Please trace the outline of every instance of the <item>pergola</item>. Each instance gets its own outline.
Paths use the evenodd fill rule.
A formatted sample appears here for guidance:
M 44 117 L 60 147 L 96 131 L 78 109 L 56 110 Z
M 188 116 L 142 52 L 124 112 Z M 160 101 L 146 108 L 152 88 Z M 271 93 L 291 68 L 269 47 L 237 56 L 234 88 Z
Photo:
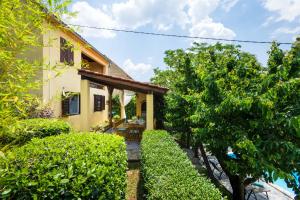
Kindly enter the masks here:
M 77 74 L 81 75 L 82 82 L 81 87 L 82 92 L 81 97 L 82 105 L 86 105 L 87 109 L 83 108 L 82 110 L 82 114 L 88 114 L 84 111 L 88 109 L 89 99 L 89 92 L 90 82 L 99 84 L 107 86 L 108 92 L 108 104 L 109 120 L 110 126 L 112 123 L 112 96 L 114 89 L 123 90 L 129 90 L 135 92 L 139 94 L 144 94 L 146 102 L 146 130 L 150 130 L 154 128 L 154 95 L 161 95 L 165 94 L 169 89 L 155 85 L 122 78 L 103 74 L 88 70 L 84 69 L 79 69 Z M 137 106 L 137 115 L 141 112 Z M 138 98 L 136 102 L 142 102 Z M 121 111 L 123 108 L 125 112 L 125 107 L 121 107 Z M 138 97 L 143 95 L 137 95 L 137 99 Z

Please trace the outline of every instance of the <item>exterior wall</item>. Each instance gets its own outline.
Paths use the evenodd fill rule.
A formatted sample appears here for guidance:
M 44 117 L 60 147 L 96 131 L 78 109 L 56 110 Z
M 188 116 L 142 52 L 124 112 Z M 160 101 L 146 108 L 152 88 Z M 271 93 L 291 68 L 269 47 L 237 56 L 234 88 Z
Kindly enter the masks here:
M 26 58 L 29 62 L 36 63 L 39 65 L 40 70 L 38 71 L 36 76 L 35 79 L 36 80 L 40 81 L 42 84 L 43 78 L 43 74 L 42 70 L 43 66 L 43 49 L 42 45 L 43 43 L 42 38 L 43 38 L 41 33 L 39 32 L 35 33 L 38 35 L 39 39 L 39 44 L 40 46 L 31 47 L 28 51 L 24 52 L 25 53 L 21 55 L 22 58 Z M 42 87 L 39 88 L 39 89 L 31 91 L 32 94 L 36 95 L 40 98 L 42 98 L 43 92 Z
M 43 36 L 43 42 L 44 46 L 42 51 L 43 53 L 44 64 L 49 69 L 43 71 L 43 78 L 44 82 L 43 89 L 43 101 L 46 105 L 48 102 L 54 111 L 54 116 L 60 118 L 62 113 L 61 106 L 61 97 L 63 90 L 66 92 L 81 92 L 81 77 L 82 76 L 78 75 L 77 69 L 81 68 L 81 53 L 83 52 L 97 62 L 98 62 L 105 66 L 103 70 L 104 74 L 108 74 L 108 62 L 98 54 L 92 51 L 87 45 L 83 45 L 71 34 L 61 30 L 57 28 L 53 28 L 46 31 Z M 90 103 L 89 118 L 90 126 L 98 124 L 108 119 L 107 114 L 107 105 L 105 110 L 101 112 L 94 112 L 93 110 L 94 102 L 93 104 L 94 99 L 93 94 L 100 94 L 105 95 L 107 100 L 107 90 L 105 86 L 104 90 L 90 88 Z M 69 42 L 71 42 L 74 46 L 74 66 L 63 66 L 64 64 L 60 62 L 60 37 L 64 38 Z M 75 115 L 62 118 L 67 121 L 72 125 L 74 129 L 79 130 L 83 130 L 80 122 L 82 117 L 80 113 L 80 115 Z M 55 71 L 59 71 L 61 73 L 59 76 L 55 76 Z M 55 70 L 51 69 L 53 66 L 57 66 Z M 45 27 L 49 25 L 45 23 Z

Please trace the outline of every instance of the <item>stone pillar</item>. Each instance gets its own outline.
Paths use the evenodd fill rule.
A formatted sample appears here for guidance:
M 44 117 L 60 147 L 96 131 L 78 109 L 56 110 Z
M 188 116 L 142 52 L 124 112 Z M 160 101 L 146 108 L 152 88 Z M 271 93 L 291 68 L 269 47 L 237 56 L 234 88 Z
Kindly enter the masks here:
M 119 97 L 120 101 L 120 115 L 121 119 L 125 119 L 126 118 L 125 105 L 125 94 L 124 90 L 122 90 Z
M 147 94 L 146 97 L 146 130 L 153 130 L 154 128 L 154 124 L 153 126 L 154 120 L 154 100 L 152 92 L 151 94 Z
M 81 80 L 80 100 L 80 130 L 83 131 L 89 131 L 90 127 L 89 121 L 90 109 L 90 93 L 89 80 Z

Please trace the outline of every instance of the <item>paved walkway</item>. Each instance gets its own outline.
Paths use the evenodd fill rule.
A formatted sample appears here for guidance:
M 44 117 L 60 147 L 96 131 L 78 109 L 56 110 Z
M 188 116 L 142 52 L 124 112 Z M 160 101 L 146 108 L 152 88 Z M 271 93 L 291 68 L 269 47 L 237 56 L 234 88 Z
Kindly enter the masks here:
M 140 142 L 130 141 L 126 141 L 126 152 L 127 150 L 128 161 L 139 161 L 140 159 Z
M 293 200 L 292 194 L 291 194 L 287 191 L 285 191 L 281 188 L 272 184 L 267 183 L 263 181 L 258 182 L 263 185 L 267 190 L 271 190 L 268 193 L 269 199 L 272 200 Z M 194 157 L 194 153 L 192 150 L 188 149 L 184 149 L 186 152 L 188 156 L 197 169 L 200 170 L 204 168 L 206 168 L 203 160 L 201 156 L 199 157 L 201 158 L 196 158 Z M 214 170 L 214 175 L 217 179 L 219 178 L 220 183 L 229 191 L 232 193 L 232 189 L 228 178 L 224 172 L 221 177 L 220 177 L 220 173 L 216 170 Z M 256 193 L 257 200 L 266 200 L 267 198 L 265 194 L 261 193 Z M 208 159 L 212 160 L 214 162 L 218 162 L 216 158 L 213 156 L 208 156 Z M 256 200 L 254 196 L 255 195 L 251 195 L 249 199 L 250 200 Z M 246 198 L 247 197 L 248 197 L 249 192 L 248 190 Z M 213 169 L 213 167 L 211 164 L 211 168 Z M 199 155 L 201 155 L 200 152 Z

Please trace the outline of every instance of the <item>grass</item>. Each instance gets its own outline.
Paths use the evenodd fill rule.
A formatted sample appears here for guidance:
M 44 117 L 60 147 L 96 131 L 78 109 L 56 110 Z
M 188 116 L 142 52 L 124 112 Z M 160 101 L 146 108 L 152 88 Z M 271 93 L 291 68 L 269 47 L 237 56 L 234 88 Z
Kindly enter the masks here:
M 140 163 L 138 162 L 130 162 L 132 163 L 128 163 L 128 168 L 129 168 L 127 172 L 127 183 L 126 196 L 126 200 L 141 200 L 143 199 L 142 182 L 140 172 Z

